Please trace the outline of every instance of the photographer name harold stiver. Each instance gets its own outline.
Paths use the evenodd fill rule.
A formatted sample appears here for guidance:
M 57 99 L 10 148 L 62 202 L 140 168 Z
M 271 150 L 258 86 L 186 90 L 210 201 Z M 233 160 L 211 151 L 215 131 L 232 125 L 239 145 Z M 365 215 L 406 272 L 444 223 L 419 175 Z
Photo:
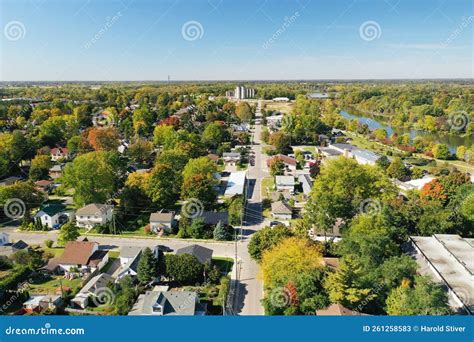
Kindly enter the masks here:
M 463 332 L 467 331 L 465 326 L 445 325 L 439 325 L 433 326 L 421 325 L 419 329 L 420 332 Z

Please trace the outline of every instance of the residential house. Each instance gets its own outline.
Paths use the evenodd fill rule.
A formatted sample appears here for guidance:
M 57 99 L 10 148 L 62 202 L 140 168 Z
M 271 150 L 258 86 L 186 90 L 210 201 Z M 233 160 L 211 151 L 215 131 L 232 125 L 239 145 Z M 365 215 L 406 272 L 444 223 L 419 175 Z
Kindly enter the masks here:
M 342 237 L 341 228 L 344 224 L 344 221 L 342 219 L 338 218 L 332 228 L 327 230 L 319 229 L 314 228 L 309 230 L 309 234 L 310 238 L 316 241 L 327 242 L 327 241 L 338 242 L 340 241 Z
M 79 227 L 92 228 L 97 225 L 102 225 L 107 223 L 111 221 L 113 217 L 113 206 L 111 205 L 93 203 L 85 206 L 80 209 L 76 211 L 76 225 Z
M 206 156 L 212 161 L 216 163 L 219 161 L 219 156 L 215 154 L 213 154 L 211 153 Z
M 173 211 L 167 212 L 162 210 L 162 211 L 150 214 L 150 231 L 156 234 L 159 234 L 163 232 L 171 233 L 174 226 L 175 220 L 174 221 L 175 214 Z
M 246 171 L 241 171 L 237 172 L 231 172 L 227 181 L 226 188 L 224 195 L 226 197 L 232 197 L 236 195 L 243 195 L 244 193 L 246 182 Z
M 51 191 L 53 182 L 48 180 L 40 180 L 35 182 L 34 182 L 36 189 L 43 192 L 47 194 L 48 193 Z
M 203 219 L 205 225 L 216 225 L 220 222 L 225 225 L 228 225 L 228 212 L 218 212 L 204 211 L 198 216 L 192 219 Z
M 66 213 L 65 214 L 66 210 L 65 206 L 57 204 L 49 204 L 42 207 L 40 211 L 34 216 L 35 220 L 40 220 L 43 226 L 47 226 L 51 229 L 57 229 L 63 224 L 68 221 L 69 217 Z
M 62 299 L 60 295 L 36 295 L 30 297 L 27 301 L 23 303 L 23 307 L 26 313 L 39 312 L 46 309 L 53 309 L 58 307 L 62 305 L 63 303 Z
M 286 155 L 280 154 L 278 154 L 267 160 L 267 166 L 270 167 L 273 162 L 277 160 L 280 160 L 285 166 L 286 171 L 292 173 L 296 173 L 297 161 L 295 158 Z
M 207 307 L 206 304 L 200 304 L 198 293 L 187 291 L 148 291 L 144 294 L 140 295 L 129 315 L 132 316 L 201 316 L 206 314 Z
M 4 256 L 8 257 L 21 250 L 24 250 L 29 248 L 28 244 L 22 240 L 18 240 L 18 241 L 13 243 L 9 242 L 6 243 L 2 245 L 0 245 L 0 256 Z M 5 241 L 8 241 L 8 237 L 7 240 Z
M 294 192 L 295 182 L 295 177 L 293 176 L 287 176 L 277 175 L 279 176 L 275 176 L 275 180 L 276 188 L 279 191 L 287 191 L 291 194 L 295 193 Z
M 309 196 L 310 193 L 313 185 L 313 182 L 308 174 L 300 174 L 298 177 L 299 182 L 300 182 L 302 187 L 303 193 L 305 196 L 305 197 Z
M 223 160 L 225 165 L 230 166 L 235 166 L 240 162 L 241 158 L 241 154 L 237 152 L 224 152 L 223 155 Z
M 287 97 L 276 97 L 271 100 L 274 102 L 288 102 L 291 100 Z
M 351 310 L 347 308 L 346 308 L 340 304 L 331 304 L 330 306 L 324 309 L 318 310 L 316 310 L 316 315 L 319 316 L 367 316 L 367 314 L 364 314 L 360 312 Z
M 13 184 L 21 180 L 21 178 L 16 176 L 11 176 L 1 180 L 0 181 L 0 187 L 4 186 L 8 186 Z
M 70 157 L 70 154 L 68 149 L 63 147 L 54 147 L 56 148 L 52 148 L 50 152 L 51 158 L 51 160 L 56 162 L 60 160 L 67 159 Z
M 77 294 L 71 301 L 74 305 L 84 309 L 88 306 L 89 302 L 89 298 L 100 294 L 101 291 L 109 286 L 109 284 L 114 283 L 115 278 L 105 273 L 101 273 L 91 278 Z
M 64 165 L 62 164 L 57 164 L 50 168 L 48 173 L 49 175 L 52 179 L 56 179 L 60 177 L 62 174 L 63 168 L 64 170 Z
M 129 246 L 121 246 L 119 256 L 120 263 L 120 267 L 111 275 L 115 278 L 115 282 L 118 282 L 126 276 L 136 277 L 138 271 L 138 267 L 142 254 L 143 248 L 139 247 Z M 151 248 L 153 254 L 157 260 L 160 256 L 160 250 L 159 245 Z
M 334 148 L 328 147 L 316 147 L 316 148 L 321 159 L 321 162 L 324 163 L 330 160 L 339 158 L 339 157 L 343 155 L 343 152 Z
M 104 250 L 100 250 L 98 242 L 82 241 L 68 241 L 66 244 L 63 254 L 57 258 L 53 259 L 57 266 L 59 272 L 68 275 L 77 271 L 80 273 L 92 273 L 104 267 L 108 261 L 109 257 L 108 252 Z
M 329 148 L 334 149 L 342 153 L 343 156 L 347 158 L 352 158 L 356 160 L 359 164 L 364 165 L 375 165 L 377 160 L 381 157 L 377 154 L 371 151 L 359 148 L 350 144 L 342 143 L 336 143 L 331 145 L 330 143 Z
M 272 203 L 271 207 L 272 217 L 276 219 L 287 220 L 291 220 L 292 218 L 292 209 L 287 203 L 282 201 L 280 201 Z
M 268 127 L 272 130 L 277 130 L 281 125 L 283 119 L 283 115 L 280 113 L 276 115 L 267 116 L 265 119 Z
M 176 255 L 178 255 L 189 254 L 194 256 L 203 264 L 210 264 L 212 260 L 213 250 L 199 245 L 194 244 L 196 245 L 192 245 L 185 247 L 181 248 L 176 251 Z

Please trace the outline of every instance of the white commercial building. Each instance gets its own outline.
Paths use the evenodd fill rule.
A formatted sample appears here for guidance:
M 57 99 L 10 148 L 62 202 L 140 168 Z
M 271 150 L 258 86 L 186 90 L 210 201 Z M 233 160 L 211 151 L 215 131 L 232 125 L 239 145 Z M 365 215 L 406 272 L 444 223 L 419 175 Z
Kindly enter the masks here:
M 224 195 L 226 197 L 232 197 L 235 195 L 243 195 L 245 189 L 246 177 L 246 171 L 240 171 L 238 172 L 232 172 L 229 177 L 227 183 L 226 189 Z
M 443 284 L 447 288 L 450 305 L 454 310 L 464 312 L 468 314 L 474 314 L 474 284 L 473 280 L 474 266 L 474 239 L 463 238 L 455 234 L 436 234 L 431 237 L 412 236 L 410 239 L 412 247 L 411 251 L 420 267 L 419 268 L 420 273 L 432 276 L 433 280 Z

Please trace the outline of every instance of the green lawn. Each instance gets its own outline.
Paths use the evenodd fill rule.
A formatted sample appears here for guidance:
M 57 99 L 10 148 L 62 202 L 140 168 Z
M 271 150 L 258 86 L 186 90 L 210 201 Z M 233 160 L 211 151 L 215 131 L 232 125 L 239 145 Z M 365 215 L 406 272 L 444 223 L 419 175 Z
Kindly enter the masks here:
M 213 257 L 212 259 L 212 263 L 218 267 L 221 271 L 224 274 L 228 274 L 232 269 L 234 261 L 232 258 L 220 257 Z
M 81 286 L 82 278 L 77 278 L 70 280 L 65 278 L 61 276 L 55 276 L 51 277 L 40 275 L 36 276 L 38 277 L 33 278 L 30 286 L 31 290 L 29 292 L 33 294 L 55 294 L 57 290 L 62 284 L 63 288 L 69 287 L 73 293 Z
M 57 257 L 61 255 L 62 255 L 63 251 L 64 253 L 64 248 L 60 247 L 55 247 L 51 248 L 45 247 L 41 247 L 41 248 L 45 253 L 49 253 L 53 255 L 53 257 Z
M 274 177 L 267 177 L 262 180 L 261 190 L 262 192 L 262 197 L 264 197 L 268 198 L 267 194 L 267 190 L 271 192 L 272 191 L 274 190 L 275 184 Z

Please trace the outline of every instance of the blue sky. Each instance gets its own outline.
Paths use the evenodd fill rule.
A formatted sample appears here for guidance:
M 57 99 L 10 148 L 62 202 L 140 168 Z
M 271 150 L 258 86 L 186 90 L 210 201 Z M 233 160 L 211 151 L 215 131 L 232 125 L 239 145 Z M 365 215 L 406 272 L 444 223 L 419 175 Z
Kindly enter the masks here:
M 0 0 L 1 35 L 0 40 L 1 80 L 166 80 L 169 74 L 172 80 L 343 79 L 421 78 L 473 78 L 473 35 L 474 15 L 473 0 L 209 0 Z M 190 31 L 182 30 L 189 25 Z

